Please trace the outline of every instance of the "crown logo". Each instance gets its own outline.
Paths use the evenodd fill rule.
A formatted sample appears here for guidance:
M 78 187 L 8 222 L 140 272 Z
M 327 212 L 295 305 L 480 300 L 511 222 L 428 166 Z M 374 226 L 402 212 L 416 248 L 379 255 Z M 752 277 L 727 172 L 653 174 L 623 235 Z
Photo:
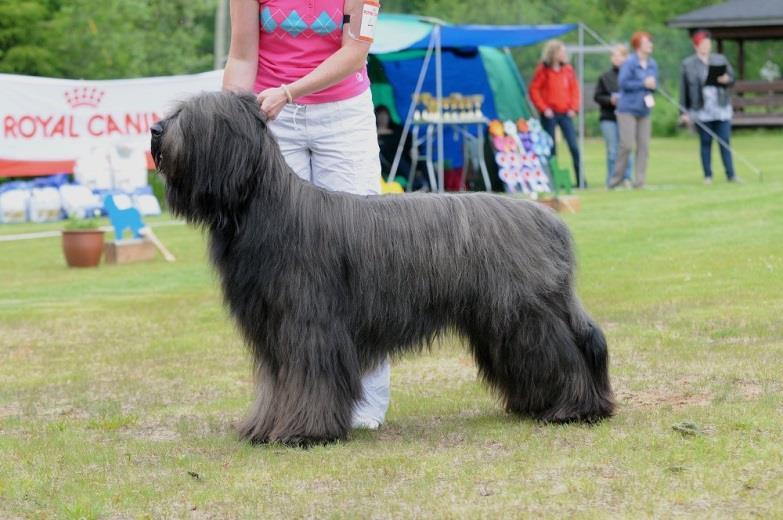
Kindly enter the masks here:
M 106 92 L 94 87 L 77 87 L 65 91 L 64 96 L 67 103 L 73 108 L 86 107 L 97 108 Z

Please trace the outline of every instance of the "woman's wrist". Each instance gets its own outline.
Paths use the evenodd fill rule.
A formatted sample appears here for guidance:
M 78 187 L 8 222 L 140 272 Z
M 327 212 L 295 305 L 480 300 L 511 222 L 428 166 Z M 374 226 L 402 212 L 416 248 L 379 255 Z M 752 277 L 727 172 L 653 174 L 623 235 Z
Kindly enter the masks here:
M 287 98 L 289 104 L 294 102 L 294 98 L 291 91 L 289 86 L 284 83 L 280 85 L 280 87 L 284 92 Z
M 288 90 L 291 94 L 292 98 L 295 100 L 310 94 L 311 92 L 307 91 L 303 91 L 301 83 L 303 78 L 300 79 L 288 84 L 287 85 Z

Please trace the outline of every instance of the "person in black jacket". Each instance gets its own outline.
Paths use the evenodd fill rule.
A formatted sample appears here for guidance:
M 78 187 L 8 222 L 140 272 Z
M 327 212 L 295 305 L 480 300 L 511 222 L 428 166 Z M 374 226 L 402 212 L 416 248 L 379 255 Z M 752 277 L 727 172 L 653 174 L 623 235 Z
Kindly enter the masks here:
M 595 88 L 594 99 L 600 108 L 600 126 L 606 146 L 607 166 L 606 183 L 608 187 L 614 174 L 615 164 L 617 156 L 619 140 L 619 133 L 615 111 L 619 94 L 618 80 L 619 68 L 628 56 L 628 50 L 625 45 L 619 44 L 613 48 L 611 56 L 612 68 L 603 74 L 599 79 Z M 632 161 L 629 160 L 624 175 L 625 184 L 631 184 Z

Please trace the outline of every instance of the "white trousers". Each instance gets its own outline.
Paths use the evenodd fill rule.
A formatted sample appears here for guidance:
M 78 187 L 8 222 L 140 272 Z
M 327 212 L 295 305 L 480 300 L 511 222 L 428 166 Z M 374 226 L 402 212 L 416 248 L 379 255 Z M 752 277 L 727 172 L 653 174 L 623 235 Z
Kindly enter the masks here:
M 287 163 L 298 176 L 320 187 L 330 190 L 365 195 L 380 193 L 381 171 L 375 119 L 370 89 L 355 97 L 341 101 L 308 105 L 288 104 L 269 126 L 276 138 Z M 382 423 L 389 405 L 390 393 L 390 363 L 388 358 L 374 370 L 365 374 L 362 379 L 364 399 L 356 405 L 353 416 Z

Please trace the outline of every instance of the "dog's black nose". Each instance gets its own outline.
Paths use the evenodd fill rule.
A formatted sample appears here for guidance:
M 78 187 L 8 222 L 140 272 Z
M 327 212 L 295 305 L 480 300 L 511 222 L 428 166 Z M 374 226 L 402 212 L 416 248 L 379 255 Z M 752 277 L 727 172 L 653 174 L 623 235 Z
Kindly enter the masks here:
M 150 129 L 151 133 L 153 137 L 160 137 L 162 134 L 164 129 L 163 124 L 159 121 L 152 125 Z

